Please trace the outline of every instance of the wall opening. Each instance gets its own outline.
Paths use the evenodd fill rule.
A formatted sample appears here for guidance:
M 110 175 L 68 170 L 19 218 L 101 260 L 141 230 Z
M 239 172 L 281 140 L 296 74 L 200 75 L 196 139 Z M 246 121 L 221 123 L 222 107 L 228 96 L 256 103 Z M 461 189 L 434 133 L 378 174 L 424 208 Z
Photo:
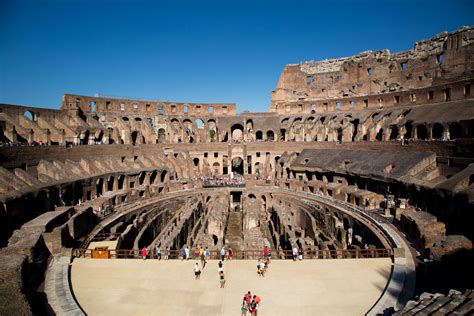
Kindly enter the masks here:
M 435 139 L 441 140 L 443 136 L 444 129 L 442 125 L 439 123 L 435 123 L 432 128 L 432 138 Z
M 426 140 L 428 137 L 428 131 L 425 125 L 421 124 L 416 127 L 417 137 L 417 139 Z
M 456 122 L 452 122 L 449 126 L 449 129 L 450 139 L 462 138 L 463 136 L 463 129 L 460 123 Z

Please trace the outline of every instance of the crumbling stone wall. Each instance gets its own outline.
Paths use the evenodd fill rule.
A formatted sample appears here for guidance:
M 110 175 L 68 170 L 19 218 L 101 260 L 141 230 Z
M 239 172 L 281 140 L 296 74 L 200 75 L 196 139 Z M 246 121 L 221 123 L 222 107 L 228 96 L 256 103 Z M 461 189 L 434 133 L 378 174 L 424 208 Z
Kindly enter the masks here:
M 375 108 L 410 103 L 421 104 L 436 100 L 443 101 L 443 91 L 442 83 L 446 80 L 456 81 L 468 79 L 472 70 L 472 65 L 465 62 L 465 58 L 473 53 L 474 28 L 466 27 L 451 33 L 442 33 L 430 39 L 417 42 L 412 50 L 391 54 L 388 50 L 374 51 L 367 51 L 351 57 L 319 61 L 302 62 L 296 65 L 287 65 L 282 72 L 276 88 L 273 92 L 270 112 L 293 114 L 339 110 L 361 109 L 370 107 Z M 458 99 L 463 97 L 462 88 L 448 97 Z M 439 93 L 435 93 L 433 88 L 440 85 Z M 459 89 L 452 87 L 453 91 Z M 407 91 L 411 93 L 402 93 Z

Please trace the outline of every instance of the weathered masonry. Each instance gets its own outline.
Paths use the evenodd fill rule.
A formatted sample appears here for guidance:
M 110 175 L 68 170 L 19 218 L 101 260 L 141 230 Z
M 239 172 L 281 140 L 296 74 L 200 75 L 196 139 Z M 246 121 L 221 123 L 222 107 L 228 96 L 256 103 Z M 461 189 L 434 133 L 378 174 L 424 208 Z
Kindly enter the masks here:
M 0 314 L 41 314 L 50 308 L 59 313 L 65 308 L 80 314 L 80 309 L 68 289 L 68 262 L 76 255 L 90 255 L 93 242 L 109 242 L 108 254 L 112 258 L 136 258 L 144 246 L 153 251 L 158 245 L 169 259 L 175 258 L 182 247 L 210 247 L 213 256 L 224 245 L 233 248 L 237 258 L 255 258 L 266 245 L 276 260 L 288 258 L 295 246 L 308 258 L 318 259 L 392 256 L 394 264 L 392 278 L 387 286 L 392 299 L 382 296 L 372 312 L 388 309 L 413 311 L 425 309 L 435 311 L 434 301 L 439 311 L 465 311 L 472 303 L 472 295 L 462 292 L 472 287 L 472 250 L 474 209 L 474 27 L 463 28 L 415 43 L 412 50 L 392 54 L 386 50 L 365 52 L 348 58 L 286 65 L 270 98 L 269 113 L 237 113 L 235 103 L 214 104 L 152 101 L 64 94 L 59 110 L 0 104 L 0 264 Z M 403 307 L 412 297 L 426 291 L 445 295 L 425 295 Z M 62 297 L 71 305 L 56 304 L 56 297 Z M 46 270 L 45 294 L 37 292 L 45 278 Z M 65 287 L 54 286 L 64 281 Z

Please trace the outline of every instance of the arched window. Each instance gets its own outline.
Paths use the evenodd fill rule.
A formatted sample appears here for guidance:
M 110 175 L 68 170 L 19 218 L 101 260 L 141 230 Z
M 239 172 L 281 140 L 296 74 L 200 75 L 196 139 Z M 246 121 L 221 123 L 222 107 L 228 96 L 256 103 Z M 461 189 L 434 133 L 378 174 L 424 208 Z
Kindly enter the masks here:
M 435 139 L 442 139 L 443 137 L 444 128 L 443 127 L 440 123 L 435 123 L 432 128 L 432 138 Z
M 428 138 L 428 131 L 425 125 L 421 124 L 416 127 L 417 136 L 417 140 L 418 139 L 424 140 Z

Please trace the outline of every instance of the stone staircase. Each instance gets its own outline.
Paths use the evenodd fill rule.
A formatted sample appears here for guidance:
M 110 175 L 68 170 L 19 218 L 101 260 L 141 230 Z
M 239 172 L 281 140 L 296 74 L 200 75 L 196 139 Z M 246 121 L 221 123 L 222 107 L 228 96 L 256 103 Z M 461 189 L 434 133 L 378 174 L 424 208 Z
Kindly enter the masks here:
M 243 238 L 242 229 L 243 223 L 242 216 L 242 212 L 230 211 L 227 223 L 226 232 L 225 236 L 226 244 L 235 251 L 242 249 L 243 243 Z

